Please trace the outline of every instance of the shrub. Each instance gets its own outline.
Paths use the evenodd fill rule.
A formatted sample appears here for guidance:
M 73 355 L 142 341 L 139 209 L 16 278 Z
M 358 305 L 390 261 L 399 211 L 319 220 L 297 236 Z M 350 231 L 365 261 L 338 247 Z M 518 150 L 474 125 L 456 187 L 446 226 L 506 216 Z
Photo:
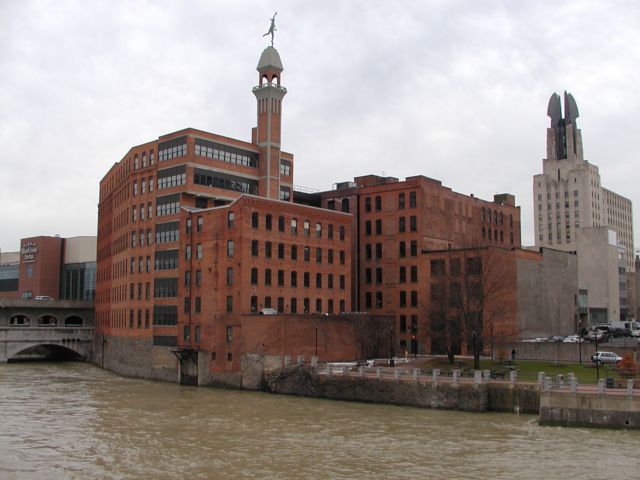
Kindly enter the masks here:
M 631 353 L 625 353 L 621 361 L 620 360 L 616 366 L 616 369 L 619 375 L 624 378 L 632 378 L 637 375 L 638 369 L 637 363 L 633 359 Z

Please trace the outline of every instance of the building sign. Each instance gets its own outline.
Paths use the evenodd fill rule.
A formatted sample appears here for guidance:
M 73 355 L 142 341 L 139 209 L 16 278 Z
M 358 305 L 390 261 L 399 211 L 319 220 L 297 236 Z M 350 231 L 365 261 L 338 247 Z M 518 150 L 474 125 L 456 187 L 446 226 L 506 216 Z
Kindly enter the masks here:
M 22 263 L 32 263 L 36 261 L 36 255 L 38 251 L 37 245 L 32 242 L 28 242 L 21 247 Z

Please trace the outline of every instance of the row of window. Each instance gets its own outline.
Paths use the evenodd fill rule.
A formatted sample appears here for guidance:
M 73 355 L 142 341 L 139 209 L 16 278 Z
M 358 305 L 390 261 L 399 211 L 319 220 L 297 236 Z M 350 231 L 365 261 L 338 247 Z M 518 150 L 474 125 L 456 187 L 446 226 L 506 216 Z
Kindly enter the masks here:
M 417 196 L 415 191 L 411 191 L 409 194 L 409 208 L 415 208 L 417 204 Z M 405 209 L 405 192 L 398 193 L 398 209 Z M 382 197 L 378 195 L 374 197 L 375 211 L 382 211 Z M 366 213 L 372 211 L 372 197 L 365 197 L 364 209 Z
M 481 219 L 483 223 L 491 223 L 503 225 L 504 223 L 504 219 L 503 212 L 499 212 L 496 210 L 492 211 L 490 208 L 485 211 L 485 207 L 481 207 Z M 513 228 L 513 215 L 509 213 L 509 226 Z
M 132 188 L 133 196 L 137 196 L 139 192 L 138 185 L 140 185 L 140 194 L 145 194 L 147 191 L 147 180 L 148 182 L 149 192 L 153 192 L 154 188 L 154 179 L 151 175 L 148 179 L 142 177 L 139 184 L 137 179 L 133 181 Z
M 417 216 L 409 216 L 409 228 L 411 232 L 417 232 Z M 406 217 L 398 217 L 398 225 L 399 233 L 402 233 L 406 232 Z M 382 219 L 375 219 L 375 235 L 382 235 Z M 365 235 L 369 236 L 372 235 L 372 220 L 365 220 Z
M 149 219 L 153 218 L 153 205 L 150 201 L 147 205 L 146 210 L 144 204 L 140 204 L 139 209 L 136 204 L 132 208 L 132 222 L 136 222 L 138 218 L 138 213 L 141 221 L 145 221 L 145 216 Z
M 187 141 L 186 137 L 181 137 L 176 139 L 161 143 L 158 146 L 158 159 L 160 162 L 186 155 L 187 151 Z
M 273 284 L 272 269 L 265 269 L 263 275 L 263 286 L 270 286 Z M 253 287 L 259 285 L 259 270 L 255 267 L 251 269 L 250 283 Z M 284 270 L 277 270 L 276 275 L 277 287 L 285 287 L 285 278 L 286 274 Z M 292 288 L 298 288 L 298 271 L 291 271 L 289 275 L 289 286 Z M 319 289 L 323 288 L 323 273 L 315 273 L 315 288 Z M 326 289 L 334 289 L 334 274 L 330 273 L 326 275 Z M 310 288 L 311 284 L 310 280 L 312 275 L 308 272 L 303 272 L 303 288 Z M 338 286 L 340 290 L 345 290 L 345 275 L 340 274 L 339 277 L 339 282 Z M 227 284 L 233 280 L 228 277 L 234 272 L 227 271 Z
M 243 177 L 217 172 L 196 168 L 194 168 L 194 184 L 227 190 L 256 195 L 258 194 L 258 181 Z
M 195 155 L 211 158 L 233 164 L 257 168 L 258 166 L 258 153 L 247 151 L 237 148 L 201 139 L 195 139 Z
M 251 219 L 251 227 L 255 229 L 260 228 L 260 216 L 259 212 L 252 212 Z M 264 228 L 270 232 L 273 228 L 273 216 L 267 213 L 264 217 Z M 309 220 L 304 220 L 302 226 L 302 234 L 305 236 L 311 236 L 311 225 Z M 290 233 L 294 235 L 298 234 L 298 220 L 295 218 L 290 218 Z M 323 234 L 323 224 L 318 222 L 314 227 L 314 234 L 316 238 L 322 238 Z M 278 231 L 284 233 L 286 228 L 285 217 L 281 215 L 278 218 Z M 327 229 L 327 238 L 334 239 L 334 224 L 328 224 Z M 339 239 L 344 241 L 345 235 L 345 226 L 339 226 Z M 228 218 L 228 226 L 232 228 L 234 217 L 231 211 Z
M 274 253 L 273 244 L 269 241 L 264 242 L 264 258 L 272 258 Z M 285 260 L 285 243 L 278 243 L 276 253 L 278 259 Z M 259 240 L 252 240 L 251 245 L 251 254 L 254 258 L 259 256 Z M 302 249 L 302 257 L 305 262 L 309 262 L 311 258 L 311 247 L 305 245 Z M 315 247 L 315 263 L 323 263 L 323 248 L 319 247 Z M 289 258 L 292 260 L 298 260 L 298 245 L 290 245 L 289 254 L 290 252 Z M 334 264 L 334 249 L 327 249 L 327 264 Z M 341 250 L 339 252 L 339 259 L 340 265 L 345 265 L 345 251 Z
M 418 255 L 418 245 L 417 241 L 413 240 L 409 242 L 403 241 L 398 242 L 398 254 L 400 258 L 406 258 L 407 254 L 407 242 L 409 245 L 409 253 L 412 258 Z M 373 260 L 374 249 L 375 247 L 375 259 L 382 259 L 383 255 L 383 248 L 382 243 L 378 243 L 374 244 L 365 244 L 365 260 Z
M 464 259 L 465 269 L 465 275 L 480 275 L 482 268 L 482 261 L 480 257 L 468 257 Z M 444 259 L 432 259 L 430 262 L 431 277 L 442 277 L 446 275 L 446 263 Z M 457 276 L 461 275 L 462 260 L 459 258 L 453 258 L 449 260 L 449 274 L 452 276 Z
M 288 305 L 285 305 L 285 297 L 277 297 L 275 306 L 272 302 L 272 297 L 265 296 L 261 305 L 257 296 L 251 296 L 250 303 L 251 312 L 257 312 L 263 308 L 275 308 L 280 313 L 289 313 L 294 314 L 298 313 L 298 298 L 291 297 Z M 318 297 L 315 301 L 315 313 L 334 313 L 334 299 L 328 299 L 326 305 L 326 310 L 323 310 L 323 300 Z M 302 308 L 300 313 L 311 313 L 311 300 L 306 297 L 302 299 Z M 342 298 L 339 302 L 339 312 L 344 312 L 346 309 L 346 302 Z
M 135 153 L 133 161 L 134 171 L 140 168 L 145 168 L 149 165 L 153 165 L 155 163 L 155 159 L 154 150 L 149 150 L 149 155 L 147 158 L 147 151 L 143 152 L 139 155 Z
M 492 230 L 491 228 L 487 228 L 486 230 L 484 226 L 482 228 L 482 239 L 485 239 L 497 241 L 504 242 L 504 233 L 502 230 L 498 231 L 497 229 Z M 514 242 L 514 236 L 513 232 L 509 232 L 510 237 L 509 239 L 511 244 L 515 243 Z
M 365 292 L 365 308 L 369 309 L 374 308 L 378 309 L 383 308 L 383 292 L 379 291 L 374 292 Z M 407 291 L 399 291 L 399 308 L 407 308 L 408 304 L 412 308 L 418 307 L 418 292 L 414 290 L 409 292 L 409 296 L 410 304 L 407 303 Z M 374 295 L 375 297 L 375 304 L 374 301 Z
M 410 283 L 418 283 L 418 266 L 410 266 Z M 407 267 L 403 266 L 399 266 L 399 283 L 407 283 Z M 380 266 L 375 269 L 375 284 L 383 284 L 383 270 Z M 365 268 L 365 284 L 369 284 L 373 283 L 373 276 L 374 270 L 370 268 Z

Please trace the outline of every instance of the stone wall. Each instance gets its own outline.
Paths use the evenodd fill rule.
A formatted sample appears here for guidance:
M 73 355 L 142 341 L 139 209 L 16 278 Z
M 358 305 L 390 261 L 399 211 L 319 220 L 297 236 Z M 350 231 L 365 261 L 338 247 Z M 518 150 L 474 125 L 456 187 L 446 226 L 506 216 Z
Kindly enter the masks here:
M 141 338 L 110 336 L 102 337 L 97 335 L 94 344 L 94 350 L 93 363 L 106 369 L 124 376 L 134 377 L 173 382 L 179 382 L 178 361 L 168 347 L 153 346 L 151 338 Z
M 265 375 L 263 389 L 271 393 L 276 393 L 336 400 L 378 403 L 440 409 L 451 409 L 475 412 L 483 412 L 488 410 L 488 388 L 486 384 L 453 386 L 440 383 L 435 388 L 431 383 L 399 381 L 379 381 L 375 379 L 336 376 L 328 377 L 316 375 L 308 367 L 296 366 L 287 368 Z

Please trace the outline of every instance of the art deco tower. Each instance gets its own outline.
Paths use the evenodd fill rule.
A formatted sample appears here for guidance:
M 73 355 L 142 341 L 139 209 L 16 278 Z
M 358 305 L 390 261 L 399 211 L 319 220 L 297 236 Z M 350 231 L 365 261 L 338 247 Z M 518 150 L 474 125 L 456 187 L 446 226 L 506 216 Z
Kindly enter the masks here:
M 627 271 L 634 271 L 633 254 L 632 213 L 631 201 L 601 186 L 599 171 L 598 167 L 584 160 L 581 131 L 577 128 L 578 108 L 571 93 L 564 92 L 564 119 L 562 115 L 560 96 L 554 92 L 549 101 L 547 114 L 552 121 L 547 131 L 547 158 L 543 160 L 543 173 L 534 176 L 533 183 L 534 200 L 535 240 L 536 246 L 551 246 L 565 250 L 575 250 L 578 229 L 582 227 L 606 227 L 616 232 L 618 246 L 624 247 L 624 254 Z

